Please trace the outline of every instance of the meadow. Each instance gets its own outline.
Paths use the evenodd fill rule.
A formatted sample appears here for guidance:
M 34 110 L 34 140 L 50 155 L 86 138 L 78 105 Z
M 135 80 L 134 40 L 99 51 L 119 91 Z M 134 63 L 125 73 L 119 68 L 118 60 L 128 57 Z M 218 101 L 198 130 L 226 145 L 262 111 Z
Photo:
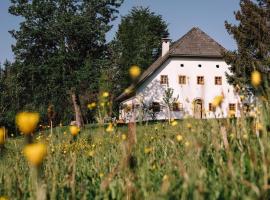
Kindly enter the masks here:
M 169 124 L 168 122 L 159 122 L 142 124 L 138 123 L 136 127 L 129 128 L 125 126 L 114 126 L 112 130 L 106 132 L 106 127 L 99 126 L 95 127 L 87 125 L 75 139 L 71 135 L 67 127 L 59 127 L 54 129 L 52 134 L 47 130 L 41 130 L 35 134 L 35 140 L 47 144 L 47 155 L 38 171 L 29 166 L 22 152 L 25 141 L 23 137 L 6 139 L 5 149 L 1 152 L 0 173 L 0 195 L 4 199 L 34 199 L 40 194 L 46 195 L 47 199 L 269 199 L 269 162 L 270 158 L 269 129 L 264 122 L 257 124 L 256 118 L 252 118 L 202 120 L 186 119 Z

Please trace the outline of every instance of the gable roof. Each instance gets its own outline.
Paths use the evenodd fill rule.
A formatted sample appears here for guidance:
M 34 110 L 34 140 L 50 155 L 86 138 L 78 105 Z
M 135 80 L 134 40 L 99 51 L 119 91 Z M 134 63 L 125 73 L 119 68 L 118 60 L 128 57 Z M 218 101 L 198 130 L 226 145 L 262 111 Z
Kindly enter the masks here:
M 182 37 L 171 45 L 169 52 L 164 55 L 159 57 L 140 77 L 136 85 L 131 87 L 137 88 L 140 85 L 158 69 L 169 57 L 187 57 L 212 58 L 223 59 L 223 52 L 227 51 L 226 49 L 209 36 L 198 27 L 194 27 Z M 129 94 L 123 93 L 118 97 L 116 99 L 117 101 L 126 99 L 134 95 L 134 92 Z

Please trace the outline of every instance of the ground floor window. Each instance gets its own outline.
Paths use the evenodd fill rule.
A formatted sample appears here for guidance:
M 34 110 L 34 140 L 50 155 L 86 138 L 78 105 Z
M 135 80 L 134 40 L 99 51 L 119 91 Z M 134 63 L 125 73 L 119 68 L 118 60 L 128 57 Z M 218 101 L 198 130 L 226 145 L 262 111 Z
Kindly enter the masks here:
M 229 106 L 229 111 L 236 111 L 236 104 L 232 103 L 230 103 Z
M 160 112 L 160 103 L 158 102 L 152 102 L 151 108 L 153 111 L 154 112 Z
M 209 111 L 214 112 L 215 112 L 215 108 L 212 103 L 209 103 Z

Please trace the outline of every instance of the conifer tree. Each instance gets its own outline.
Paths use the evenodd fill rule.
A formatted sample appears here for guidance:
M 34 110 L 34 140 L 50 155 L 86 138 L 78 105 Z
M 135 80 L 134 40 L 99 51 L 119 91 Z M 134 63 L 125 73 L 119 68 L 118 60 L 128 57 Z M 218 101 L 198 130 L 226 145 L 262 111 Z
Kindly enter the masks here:
M 228 31 L 233 37 L 237 44 L 237 50 L 225 53 L 225 59 L 227 63 L 231 65 L 230 69 L 233 74 L 228 76 L 229 82 L 235 85 L 252 88 L 250 79 L 252 71 L 256 70 L 261 73 L 264 81 L 260 88 L 257 88 L 259 93 L 265 90 L 270 80 L 270 11 L 270 0 L 259 0 L 255 1 L 249 0 L 240 0 L 240 10 L 235 13 L 235 18 L 239 23 L 236 25 L 231 24 L 226 21 L 225 25 Z

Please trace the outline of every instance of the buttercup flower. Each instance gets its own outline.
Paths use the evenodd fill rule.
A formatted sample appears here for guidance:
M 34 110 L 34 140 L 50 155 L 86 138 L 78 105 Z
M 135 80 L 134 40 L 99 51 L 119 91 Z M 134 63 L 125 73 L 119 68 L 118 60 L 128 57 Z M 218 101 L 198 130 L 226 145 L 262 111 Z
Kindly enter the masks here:
M 111 122 L 107 128 L 106 127 L 106 132 L 110 132 L 109 133 L 114 131 L 113 124 Z
M 5 139 L 6 136 L 6 132 L 4 127 L 0 127 L 0 145 L 3 145 L 5 142 L 6 137 Z
M 28 135 L 34 132 L 39 121 L 39 114 L 34 112 L 22 112 L 16 115 L 16 123 L 19 129 L 23 134 Z
M 214 98 L 212 103 L 213 107 L 217 107 L 221 105 L 223 101 L 223 97 L 224 98 L 222 95 L 218 95 L 220 96 L 217 96 Z
M 122 134 L 121 136 L 122 140 L 126 140 L 127 137 L 126 134 Z
M 179 134 L 176 136 L 176 140 L 179 142 L 181 142 L 183 140 L 183 136 Z
M 109 93 L 107 92 L 103 92 L 102 96 L 105 98 L 107 98 L 109 95 Z
M 140 67 L 139 67 L 135 65 L 134 65 L 132 66 L 131 66 L 129 70 L 129 75 L 130 73 L 131 78 L 135 79 L 136 78 L 141 74 L 141 70 Z
M 172 126 L 176 126 L 178 124 L 177 121 L 172 121 L 171 124 Z
M 73 125 L 69 127 L 70 132 L 72 135 L 73 136 L 77 136 L 80 131 L 80 128 L 74 125 Z
M 254 87 L 258 87 L 261 83 L 261 76 L 260 72 L 259 72 L 255 70 L 255 71 L 252 72 L 251 77 L 251 82 Z
M 88 109 L 92 110 L 93 109 L 96 107 L 96 103 L 95 102 L 91 102 L 93 103 L 90 103 L 87 105 Z
M 47 153 L 47 149 L 45 145 L 41 143 L 36 143 L 34 144 L 30 144 L 25 147 L 23 151 L 26 158 L 29 162 L 31 165 L 35 166 L 39 166 L 41 164 Z

